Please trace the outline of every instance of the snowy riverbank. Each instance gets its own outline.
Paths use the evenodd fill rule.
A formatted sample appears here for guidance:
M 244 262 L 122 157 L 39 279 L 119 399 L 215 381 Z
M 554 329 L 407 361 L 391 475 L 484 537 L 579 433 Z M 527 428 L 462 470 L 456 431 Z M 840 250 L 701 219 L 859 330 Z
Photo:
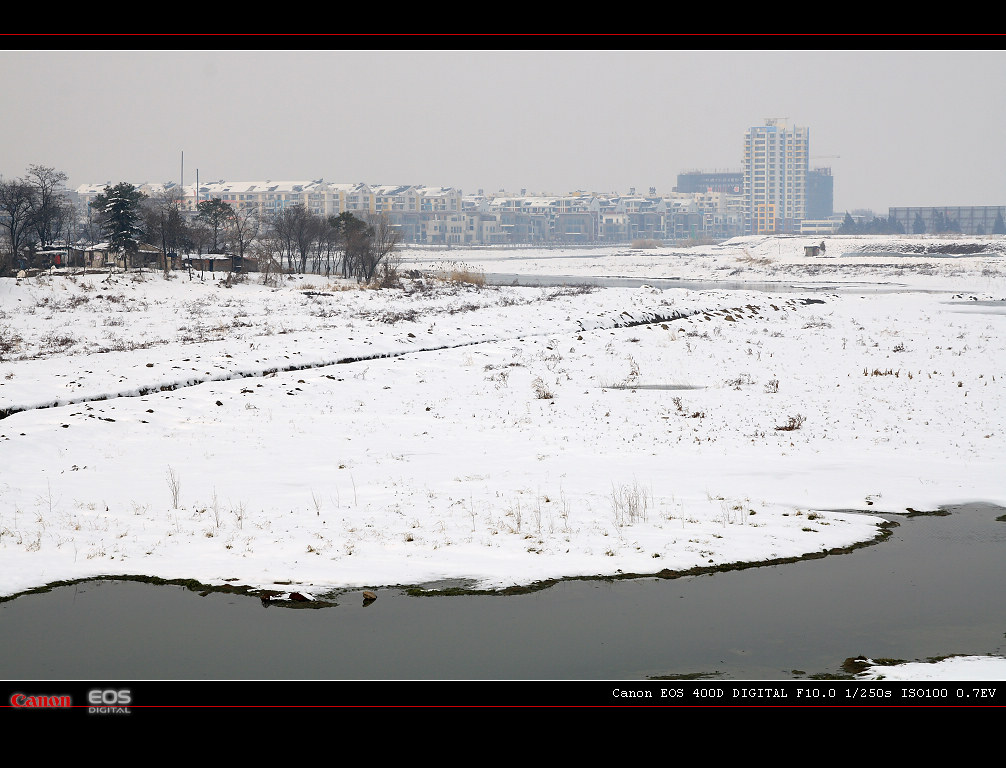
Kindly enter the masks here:
M 108 574 L 137 574 L 321 594 L 339 588 L 451 581 L 485 589 L 571 576 L 681 571 L 730 563 L 799 557 L 869 541 L 878 536 L 881 518 L 842 510 L 900 513 L 971 500 L 1006 505 L 1004 406 L 1006 399 L 1006 271 L 994 240 L 979 255 L 895 255 L 933 239 L 827 239 L 825 257 L 805 257 L 802 238 L 750 238 L 683 251 L 614 249 L 589 251 L 405 251 L 403 269 L 446 270 L 460 263 L 476 271 L 780 281 L 780 291 L 481 287 L 424 280 L 400 290 L 357 290 L 312 276 L 289 278 L 278 290 L 249 281 L 225 288 L 221 282 L 103 274 L 0 280 L 0 413 L 0 585 L 7 595 L 52 582 Z M 861 283 L 881 283 L 901 291 L 856 290 Z M 813 292 L 786 290 L 804 282 Z

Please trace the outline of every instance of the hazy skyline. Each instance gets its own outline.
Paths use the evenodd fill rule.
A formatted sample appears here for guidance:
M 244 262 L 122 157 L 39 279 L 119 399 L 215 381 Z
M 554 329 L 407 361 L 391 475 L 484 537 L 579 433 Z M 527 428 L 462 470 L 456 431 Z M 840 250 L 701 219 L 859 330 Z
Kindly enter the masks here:
M 0 169 L 4 179 L 23 175 L 29 164 L 39 163 L 67 172 L 71 188 L 84 183 L 178 181 L 184 151 L 186 184 L 200 181 L 324 179 L 336 183 L 417 184 L 459 187 L 464 191 L 605 192 L 672 191 L 679 173 L 689 170 L 741 170 L 744 130 L 774 116 L 810 129 L 811 165 L 833 168 L 836 212 L 867 207 L 884 216 L 891 205 L 1006 205 L 1006 148 L 1002 139 L 1006 83 L 1006 51 L 544 51 L 540 50 L 168 51 L 4 51 L 0 53 L 6 91 Z

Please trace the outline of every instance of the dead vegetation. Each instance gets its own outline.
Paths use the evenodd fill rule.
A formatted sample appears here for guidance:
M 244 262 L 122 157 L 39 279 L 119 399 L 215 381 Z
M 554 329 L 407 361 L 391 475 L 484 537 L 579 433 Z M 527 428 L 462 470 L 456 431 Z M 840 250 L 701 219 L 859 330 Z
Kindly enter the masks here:
M 736 263 L 737 263 L 749 266 L 768 266 L 773 264 L 773 260 L 767 257 L 756 257 L 751 254 L 749 250 L 745 248 L 743 256 L 740 256 L 735 259 Z
M 775 426 L 775 431 L 792 431 L 799 430 L 805 422 L 805 417 L 798 413 L 797 415 L 789 417 L 785 424 Z
M 465 267 L 458 267 L 445 272 L 441 278 L 445 281 L 451 283 L 470 285 L 477 287 L 485 287 L 486 283 L 485 273 Z

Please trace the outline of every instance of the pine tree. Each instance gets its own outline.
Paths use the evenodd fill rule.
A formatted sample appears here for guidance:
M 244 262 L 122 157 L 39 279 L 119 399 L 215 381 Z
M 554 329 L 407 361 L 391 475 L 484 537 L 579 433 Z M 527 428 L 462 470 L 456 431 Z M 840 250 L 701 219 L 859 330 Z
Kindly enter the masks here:
M 130 262 L 139 249 L 139 239 L 142 235 L 141 220 L 141 202 L 147 197 L 131 184 L 121 182 L 113 187 L 108 187 L 91 202 L 90 206 L 98 212 L 103 230 L 107 234 L 110 250 L 115 254 L 122 253 L 124 257 L 124 265 L 128 270 Z

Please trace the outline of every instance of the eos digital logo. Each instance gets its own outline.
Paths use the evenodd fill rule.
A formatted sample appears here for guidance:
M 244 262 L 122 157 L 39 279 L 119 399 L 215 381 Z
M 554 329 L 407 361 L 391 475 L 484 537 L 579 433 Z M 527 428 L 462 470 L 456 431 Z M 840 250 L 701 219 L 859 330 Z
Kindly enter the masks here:
M 130 714 L 131 691 L 127 689 L 93 689 L 88 691 L 88 714 Z

